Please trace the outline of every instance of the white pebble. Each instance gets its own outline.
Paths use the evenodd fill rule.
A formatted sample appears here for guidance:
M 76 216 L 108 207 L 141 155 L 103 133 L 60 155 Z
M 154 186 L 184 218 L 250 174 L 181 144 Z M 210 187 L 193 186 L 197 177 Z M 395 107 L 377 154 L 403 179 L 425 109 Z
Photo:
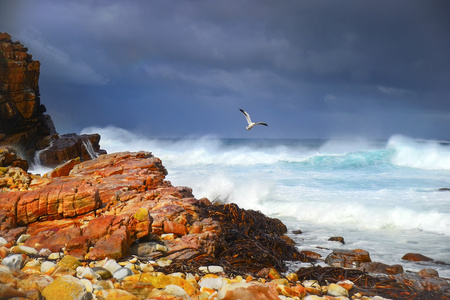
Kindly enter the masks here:
M 222 273 L 224 271 L 223 267 L 219 266 L 211 265 L 213 266 L 203 266 L 199 267 L 199 270 L 206 273 Z
M 14 246 L 12 251 L 16 253 L 32 254 L 37 255 L 38 253 L 39 252 L 35 249 L 31 247 L 25 246 L 21 245 L 23 246 Z
M 124 279 L 125 277 L 133 275 L 133 272 L 128 268 L 123 267 L 115 271 L 113 275 L 113 278 L 120 281 Z
M 326 292 L 330 295 L 335 297 L 342 296 L 348 297 L 349 295 L 347 290 L 341 286 L 333 283 L 328 286 L 328 291 Z
M 165 292 L 177 297 L 190 298 L 186 291 L 182 288 L 180 286 L 174 285 L 166 285 L 164 289 Z
M 55 253 L 51 253 L 48 257 L 48 259 L 52 260 L 56 260 L 61 258 L 64 257 L 64 254 L 59 252 L 53 252 Z
M 5 241 L 7 240 L 2 237 L 0 237 L 0 246 L 3 246 L 9 242 Z
M 80 275 L 81 278 L 85 278 L 90 280 L 97 279 L 95 280 L 100 280 L 101 278 L 101 276 L 91 269 L 92 268 L 86 267 Z
M 123 268 L 114 260 L 113 259 L 106 261 L 106 263 L 101 266 L 111 272 L 111 274 L 114 274 L 118 269 Z
M 215 278 L 202 278 L 198 283 L 200 287 L 205 287 L 210 289 L 219 290 L 221 289 L 224 284 L 224 282 L 223 278 L 219 277 Z
M 53 262 L 49 261 L 45 261 L 41 264 L 40 269 L 41 273 L 45 273 L 51 269 L 56 267 L 57 265 Z
M 2 260 L 2 264 L 12 269 L 21 269 L 21 268 L 24 263 L 24 258 L 22 254 L 14 254 L 16 255 L 11 255 L 6 257 Z
M 92 283 L 87 279 L 83 279 L 85 278 L 79 280 L 85 285 L 86 288 L 86 291 L 91 293 L 92 291 L 93 293 L 94 288 Z
M 42 256 L 47 257 L 52 253 L 51 250 L 50 250 L 46 248 L 42 248 L 39 252 L 39 255 Z
M 28 234 L 22 234 L 22 236 L 21 234 L 19 238 L 18 238 L 16 243 L 18 244 L 23 243 L 32 236 Z

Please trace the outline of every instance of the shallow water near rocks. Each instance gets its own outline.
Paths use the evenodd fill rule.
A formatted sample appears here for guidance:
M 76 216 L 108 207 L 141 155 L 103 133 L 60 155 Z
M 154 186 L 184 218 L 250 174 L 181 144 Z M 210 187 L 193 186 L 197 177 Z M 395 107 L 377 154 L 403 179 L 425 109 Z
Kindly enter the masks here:
M 415 271 L 428 267 L 438 270 L 441 277 L 450 277 L 450 266 L 442 264 L 409 262 L 400 259 L 407 252 L 417 252 L 450 265 L 450 192 L 437 190 L 450 186 L 450 145 L 444 141 L 417 140 L 397 135 L 385 141 L 359 139 L 343 140 L 241 139 L 195 138 L 191 139 L 155 139 L 137 135 L 119 128 L 86 128 L 81 134 L 97 132 L 101 135 L 101 147 L 109 153 L 121 151 L 150 151 L 162 160 L 169 173 L 167 177 L 175 186 L 190 186 L 197 198 L 206 197 L 210 199 L 236 203 L 242 208 L 259 210 L 267 215 L 281 219 L 288 226 L 289 232 L 298 228 L 304 232 L 300 235 L 289 234 L 297 242 L 300 250 L 310 250 L 322 254 L 323 258 L 335 248 L 368 250 L 372 260 L 390 264 L 401 264 L 407 270 Z M 327 240 L 332 236 L 342 236 L 345 240 L 345 245 Z

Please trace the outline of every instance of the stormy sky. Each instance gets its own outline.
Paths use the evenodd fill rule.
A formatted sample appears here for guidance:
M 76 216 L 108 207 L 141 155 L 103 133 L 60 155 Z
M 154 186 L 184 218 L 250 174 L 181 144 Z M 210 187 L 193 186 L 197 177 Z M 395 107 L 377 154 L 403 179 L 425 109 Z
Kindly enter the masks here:
M 294 138 L 362 137 L 387 138 L 396 133 L 419 138 L 450 139 L 450 1 L 380 0 L 303 0 L 269 1 L 263 0 L 217 1 L 125 1 L 121 0 L 77 1 L 44 0 L 38 1 L 0 0 L 0 32 L 7 32 L 27 47 L 35 60 L 41 61 L 40 89 L 42 102 L 53 119 L 59 133 L 78 132 L 86 127 L 111 125 L 156 137 L 213 136 L 221 137 Z M 245 120 L 238 108 L 246 109 L 254 120 L 267 122 L 269 127 L 256 127 L 247 133 Z

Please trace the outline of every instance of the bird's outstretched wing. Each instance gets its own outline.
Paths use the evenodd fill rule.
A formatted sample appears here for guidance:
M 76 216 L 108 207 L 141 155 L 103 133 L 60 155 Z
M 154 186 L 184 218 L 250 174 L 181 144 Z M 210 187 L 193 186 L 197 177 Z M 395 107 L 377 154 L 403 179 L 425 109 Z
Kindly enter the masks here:
M 250 124 L 252 123 L 250 116 L 247 112 L 242 109 L 239 109 L 244 115 L 249 125 Z
M 261 125 L 268 126 L 266 123 L 262 122 L 259 122 L 254 125 Z

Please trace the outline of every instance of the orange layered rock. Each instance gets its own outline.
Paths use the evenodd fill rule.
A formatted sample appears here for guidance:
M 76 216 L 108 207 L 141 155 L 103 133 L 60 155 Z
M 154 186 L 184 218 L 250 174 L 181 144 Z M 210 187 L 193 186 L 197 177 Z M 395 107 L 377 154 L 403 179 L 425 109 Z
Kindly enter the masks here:
M 27 232 L 33 236 L 24 244 L 38 249 L 47 248 L 53 251 L 64 249 L 75 256 L 82 258 L 101 259 L 106 257 L 119 258 L 127 254 L 132 242 L 139 238 L 143 238 L 151 234 L 173 233 L 182 238 L 169 244 L 170 258 L 182 258 L 191 257 L 198 252 L 213 253 L 219 240 L 220 226 L 211 220 L 199 220 L 197 202 L 189 188 L 172 186 L 165 178 L 167 172 L 160 160 L 147 152 L 124 152 L 104 155 L 89 161 L 65 164 L 63 172 L 51 172 L 52 177 L 35 179 L 30 185 L 30 191 L 0 193 L 0 217 L 2 221 L 0 236 L 14 237 L 7 233 L 16 228 L 24 228 L 23 232 Z M 192 231 L 193 223 L 198 229 Z

